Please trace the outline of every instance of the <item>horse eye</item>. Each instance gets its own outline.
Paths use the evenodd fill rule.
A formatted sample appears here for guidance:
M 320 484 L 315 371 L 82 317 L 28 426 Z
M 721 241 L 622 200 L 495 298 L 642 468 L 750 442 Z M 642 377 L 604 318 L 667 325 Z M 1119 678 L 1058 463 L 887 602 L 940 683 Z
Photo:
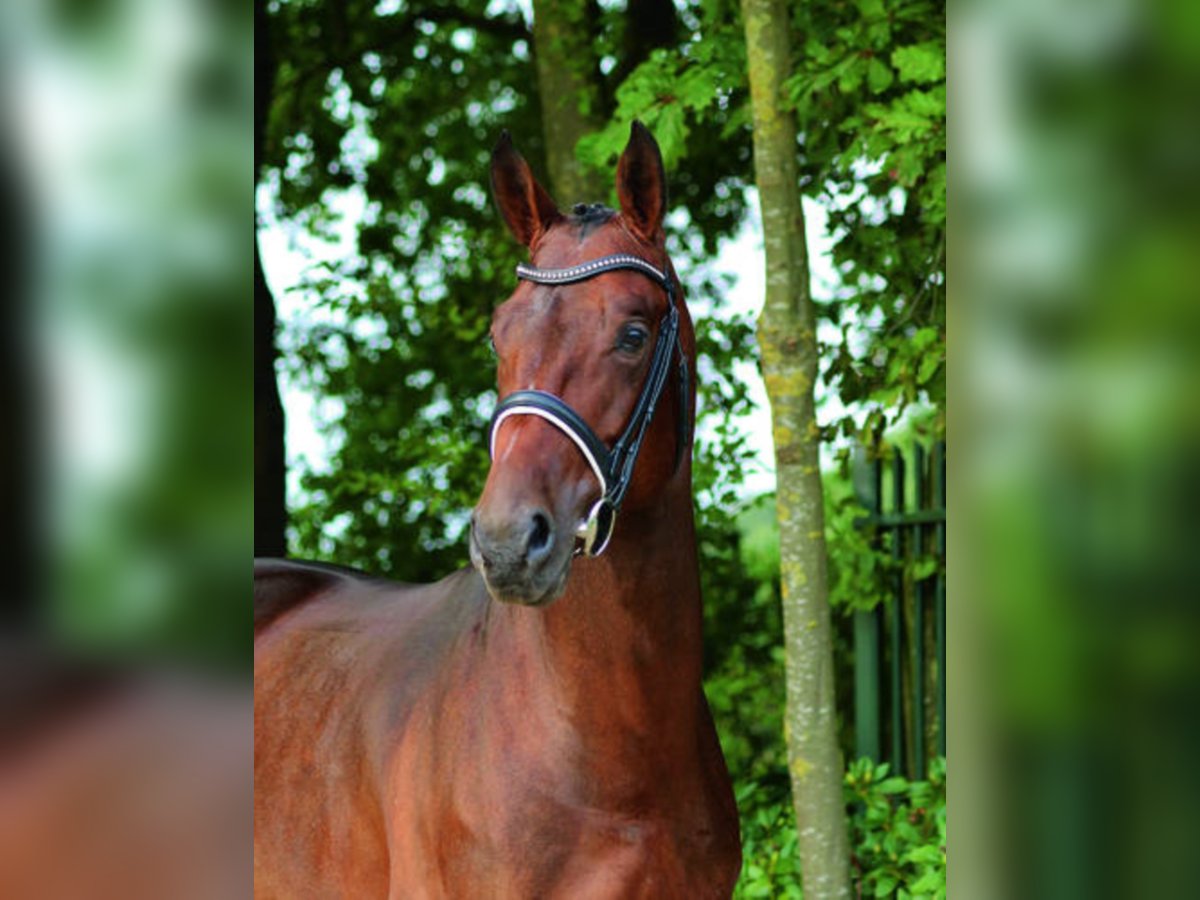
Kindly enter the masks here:
M 494 339 L 490 333 L 488 336 L 488 344 L 490 351 L 494 357 L 498 357 L 498 353 L 496 347 Z
M 636 325 L 631 325 L 622 330 L 617 341 L 617 349 L 625 352 L 634 353 L 642 349 L 649 337 L 648 331 L 643 327 Z

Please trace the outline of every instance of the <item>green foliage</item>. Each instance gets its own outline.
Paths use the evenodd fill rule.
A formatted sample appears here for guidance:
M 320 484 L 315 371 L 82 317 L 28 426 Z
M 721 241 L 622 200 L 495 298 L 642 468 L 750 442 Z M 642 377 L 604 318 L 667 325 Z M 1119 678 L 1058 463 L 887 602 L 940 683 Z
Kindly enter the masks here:
M 351 2 L 343 5 L 283 3 L 273 15 L 278 87 L 268 120 L 264 173 L 280 216 L 316 234 L 334 234 L 340 208 L 356 196 L 367 209 L 351 255 L 310 273 L 304 292 L 324 314 L 290 326 L 280 342 L 292 380 L 328 399 L 326 428 L 338 449 L 329 470 L 304 474 L 305 505 L 293 514 L 293 550 L 415 580 L 427 580 L 465 561 L 461 538 L 465 516 L 486 471 L 481 428 L 491 407 L 493 375 L 485 337 L 491 308 L 511 290 L 511 266 L 522 256 L 488 205 L 487 156 L 501 126 L 517 134 L 536 171 L 544 171 L 538 94 L 533 79 L 530 35 L 517 9 L 462 3 L 426 10 Z M 870 408 L 864 430 L 872 435 L 906 406 L 927 396 L 938 407 L 944 394 L 944 306 L 940 266 L 944 164 L 944 32 L 932 18 L 937 6 L 867 4 L 798 10 L 796 23 L 813 33 L 790 87 L 804 124 L 802 159 L 811 191 L 832 206 L 835 252 L 846 287 L 824 307 L 842 336 L 824 346 L 823 378 L 850 405 Z M 720 239 L 740 223 L 750 166 L 743 41 L 735 5 L 715 0 L 679 11 L 686 28 L 675 42 L 638 59 L 619 56 L 632 21 L 613 8 L 601 12 L 597 47 L 615 56 L 621 81 L 605 80 L 601 92 L 613 114 L 607 127 L 583 141 L 577 151 L 592 165 L 611 166 L 635 115 L 653 127 L 672 167 L 672 197 L 686 216 L 672 219 L 671 250 L 692 297 L 720 298 L 723 284 L 704 267 Z M 698 320 L 702 414 L 713 422 L 697 450 L 696 475 L 707 591 L 716 596 L 743 592 L 730 536 L 744 450 L 730 423 L 749 401 L 728 372 L 754 353 L 750 323 L 702 315 Z M 865 556 L 844 569 L 844 595 L 872 562 Z M 855 431 L 849 418 L 834 422 L 829 435 Z M 853 544 L 854 532 L 839 525 L 837 534 Z M 845 505 L 833 517 L 844 523 L 851 513 Z
M 936 573 L 943 562 L 926 555 L 905 556 L 903 562 L 897 561 L 880 537 L 877 527 L 868 521 L 870 513 L 858 495 L 869 486 L 855 484 L 855 478 L 867 478 L 872 454 L 883 454 L 885 459 L 898 452 L 909 459 L 918 444 L 929 454 L 945 425 L 942 411 L 930 405 L 911 406 L 902 420 L 884 432 L 880 442 L 868 447 L 845 446 L 836 451 L 834 464 L 823 471 L 829 598 L 834 609 L 845 615 L 872 609 L 894 594 L 897 578 L 902 579 L 904 590 Z M 885 465 L 879 490 L 884 498 L 893 496 L 892 467 Z M 911 479 L 906 483 L 910 493 L 905 502 L 910 509 L 916 506 L 915 483 Z M 927 335 L 916 339 L 917 350 L 935 340 Z M 932 357 L 925 360 L 927 366 L 936 362 Z
M 934 41 L 896 48 L 891 55 L 891 63 L 896 69 L 902 82 L 935 83 L 945 80 L 945 46 Z
M 874 528 L 865 523 L 868 512 L 857 496 L 850 472 L 851 460 L 847 457 L 823 472 L 829 600 L 836 611 L 848 615 L 856 611 L 871 609 L 891 596 L 892 586 L 889 582 L 899 570 L 889 553 L 877 546 Z M 777 603 L 779 572 L 778 528 L 775 519 L 774 494 L 766 494 L 748 504 L 739 519 L 739 558 L 743 572 L 750 580 L 756 601 Z M 934 574 L 928 565 L 936 561 L 921 559 L 913 568 L 910 576 L 919 579 Z M 778 640 L 781 635 L 773 632 L 768 634 L 752 634 L 748 640 L 771 642 Z M 775 620 L 756 620 L 756 627 L 769 629 Z
M 489 204 L 488 165 L 491 148 L 503 127 L 513 133 L 535 171 L 545 177 L 540 102 L 532 59 L 532 38 L 516 6 L 464 2 L 419 8 L 352 1 L 345 3 L 281 3 L 271 14 L 278 73 L 265 139 L 263 176 L 278 218 L 317 236 L 336 236 L 342 209 L 360 204 L 366 212 L 353 228 L 353 249 L 337 261 L 311 269 L 301 290 L 310 314 L 289 324 L 279 340 L 287 376 L 323 401 L 325 430 L 336 449 L 327 469 L 302 472 L 303 506 L 292 511 L 291 550 L 295 554 L 353 565 L 404 580 L 429 581 L 466 562 L 463 526 L 487 472 L 484 426 L 494 403 L 494 369 L 486 338 L 491 312 L 514 289 L 513 268 L 525 253 L 507 233 Z M 712 311 L 697 321 L 704 439 L 696 451 L 701 540 L 712 547 L 728 547 L 729 515 L 746 450 L 731 423 L 749 404 L 744 386 L 731 377 L 735 362 L 753 355 L 750 323 L 720 316 L 722 282 L 705 266 L 720 240 L 740 223 L 744 208 L 740 193 L 720 186 L 745 174 L 749 158 L 710 135 L 720 128 L 705 121 L 692 134 L 706 147 L 671 177 L 672 196 L 683 215 L 669 231 L 670 248 L 689 296 L 710 299 Z M 620 10 L 601 11 L 596 48 L 619 55 L 626 33 L 639 27 Z M 728 552 L 707 573 L 713 584 L 730 583 L 737 558 Z M 619 58 L 615 71 L 628 72 L 643 59 Z M 610 106 L 615 85 L 605 80 L 600 92 Z
M 701 541 L 705 604 L 706 667 L 705 691 L 719 731 L 726 760 L 739 785 L 754 784 L 757 791 L 788 793 L 783 722 L 785 699 L 785 657 L 779 589 L 780 550 L 773 494 L 765 494 L 740 506 L 730 541 L 728 532 L 713 528 L 713 541 L 725 540 L 722 545 Z M 894 560 L 887 546 L 877 546 L 874 529 L 863 522 L 868 513 L 856 496 L 848 458 L 823 472 L 829 595 L 834 614 L 834 657 L 842 724 L 839 737 L 844 755 L 853 755 L 855 742 L 852 720 L 854 658 L 850 630 L 852 614 L 891 601 L 899 577 L 903 592 L 937 572 L 943 561 L 927 556 Z M 918 419 L 907 431 L 889 435 L 907 452 L 914 441 L 927 439 Z M 890 472 L 885 468 L 884 492 L 890 491 Z
M 900 420 L 909 406 L 926 402 L 945 409 L 945 45 L 944 4 L 933 0 L 862 0 L 856 3 L 810 3 L 794 7 L 795 46 L 803 47 L 786 90 L 801 124 L 798 145 L 804 191 L 826 207 L 840 281 L 832 296 L 821 298 L 821 316 L 834 325 L 837 338 L 822 330 L 822 379 L 850 411 L 829 424 L 825 437 L 858 435 L 871 444 L 884 428 Z M 578 143 L 578 158 L 593 166 L 610 165 L 623 143 L 630 119 L 641 118 L 657 133 L 668 167 L 684 173 L 711 152 L 713 137 L 745 159 L 750 146 L 744 40 L 736 6 L 716 0 L 690 8 L 691 40 L 655 51 L 616 88 L 614 113 L 606 126 Z M 745 170 L 731 165 L 727 189 L 752 184 Z M 857 424 L 852 413 L 866 411 Z
M 894 572 L 894 561 L 873 543 L 874 529 L 863 526 L 863 519 L 869 514 L 856 496 L 852 479 L 848 476 L 849 462 L 843 461 L 838 467 L 825 473 L 824 486 L 829 601 L 834 609 L 845 615 L 861 610 L 872 609 L 890 595 L 889 579 Z
M 728 766 L 739 780 L 762 781 L 786 769 L 786 749 L 782 740 L 784 699 L 784 653 L 779 588 L 779 547 L 773 495 L 764 495 L 746 506 L 737 518 L 734 542 L 725 541 L 735 554 L 733 567 L 713 573 L 709 561 L 718 548 L 702 544 L 705 609 L 706 664 L 709 672 L 704 687 L 718 728 Z
M 805 48 L 788 83 L 788 96 L 799 118 L 804 146 L 801 160 L 809 190 L 828 210 L 834 257 L 841 283 L 823 304 L 823 313 L 841 335 L 822 344 L 822 375 L 848 408 L 868 411 L 861 428 L 848 415 L 831 424 L 827 436 L 859 434 L 872 445 L 885 426 L 898 422 L 911 405 L 929 402 L 944 411 L 945 385 L 945 50 L 944 4 L 932 0 L 862 0 L 853 4 L 805 4 L 796 8 L 795 23 Z
M 845 779 L 847 802 L 852 804 L 852 865 L 863 896 L 943 900 L 946 894 L 946 765 L 943 757 L 931 762 L 928 780 L 911 782 L 900 776 L 889 776 L 887 764 L 875 764 L 864 758 L 856 761 L 850 766 Z
M 944 900 L 946 893 L 946 800 L 945 759 L 933 760 L 928 780 L 911 782 L 902 777 L 889 775 L 888 766 L 863 758 L 851 763 L 845 779 L 845 794 L 850 816 L 853 879 L 858 897 L 899 898 L 903 900 Z M 737 797 L 742 819 L 744 863 L 734 898 L 802 898 L 800 875 L 796 860 L 796 825 L 790 795 L 770 785 L 751 781 L 739 785 Z
M 737 787 L 736 796 L 741 817 L 743 860 L 742 871 L 733 895 L 736 900 L 756 898 L 803 898 L 798 859 L 795 813 L 788 789 L 746 780 Z M 782 778 L 786 785 L 786 773 Z
M 697 526 L 701 546 L 708 544 L 713 552 L 714 568 L 728 573 L 728 564 L 736 563 L 736 554 L 730 550 L 729 534 L 734 528 L 739 506 L 739 488 L 751 456 L 745 436 L 736 425 L 737 418 L 748 414 L 752 408 L 748 385 L 733 376 L 735 364 L 753 355 L 753 331 L 747 316 L 725 314 L 720 317 L 711 314 L 699 316 L 695 322 L 697 349 L 700 360 L 696 443 L 693 455 L 693 488 L 697 503 Z M 729 576 L 718 575 L 719 582 Z
M 311 313 L 281 334 L 281 354 L 292 380 L 325 400 L 327 432 L 337 448 L 328 470 L 303 472 L 304 506 L 292 511 L 292 553 L 361 567 L 406 580 L 433 580 L 467 559 L 460 537 L 466 514 L 487 468 L 482 432 L 492 401 L 493 367 L 486 337 L 492 307 L 511 290 L 511 271 L 521 254 L 488 206 L 489 149 L 503 126 L 529 137 L 522 146 L 536 166 L 542 157 L 540 115 L 536 94 L 512 88 L 529 78 L 530 36 L 514 7 L 484 17 L 483 3 L 414 10 L 402 4 L 390 12 L 371 2 L 340 3 L 282 3 L 271 20 L 279 73 L 268 123 L 263 177 L 274 195 L 276 216 L 317 235 L 333 234 L 342 208 L 360 202 L 366 211 L 353 230 L 353 250 L 335 262 L 309 271 L 302 292 Z
M 783 715 L 785 703 L 785 654 L 780 596 L 780 552 L 774 493 L 763 495 L 739 507 L 731 543 L 728 529 L 713 527 L 711 542 L 701 538 L 702 576 L 705 603 L 706 673 L 705 689 L 721 738 L 727 763 L 739 781 L 760 782 L 778 776 L 780 789 L 786 789 L 786 748 L 783 739 Z M 886 573 L 891 571 L 892 559 L 870 544 L 867 533 L 856 523 L 867 513 L 857 501 L 849 479 L 841 468 L 824 472 L 830 601 L 844 616 L 883 601 L 887 595 Z M 835 642 L 835 665 L 840 689 L 851 689 L 852 657 L 849 647 Z M 843 734 L 844 750 L 852 748 L 852 732 Z
M 727 25 L 720 33 L 676 48 L 655 50 L 616 91 L 617 108 L 605 129 L 583 138 L 576 149 L 579 158 L 597 168 L 609 167 L 623 146 L 632 120 L 639 119 L 653 131 L 660 145 L 666 168 L 671 172 L 689 152 L 689 140 L 694 124 L 708 121 L 720 125 L 723 137 L 734 134 L 746 122 L 739 108 L 745 89 L 745 51 L 740 35 Z

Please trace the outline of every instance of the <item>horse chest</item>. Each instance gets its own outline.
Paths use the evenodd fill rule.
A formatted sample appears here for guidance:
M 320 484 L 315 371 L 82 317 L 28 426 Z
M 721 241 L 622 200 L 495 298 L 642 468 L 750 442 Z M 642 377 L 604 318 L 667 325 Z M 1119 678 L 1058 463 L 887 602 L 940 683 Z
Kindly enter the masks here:
M 529 898 L 729 897 L 739 864 L 736 817 L 720 801 L 724 787 L 697 748 L 707 746 L 704 733 L 687 739 L 623 735 L 616 728 L 602 742 L 540 715 L 534 696 L 524 697 L 520 709 L 509 707 L 510 698 L 523 695 L 510 687 L 491 695 L 486 687 L 445 693 L 410 720 L 389 761 L 389 838 L 393 896 Z M 482 687 L 495 680 L 472 676 L 461 681 Z
M 689 798 L 652 796 L 648 810 L 638 815 L 611 813 L 555 793 L 571 791 L 551 773 L 525 770 L 516 765 L 500 780 L 465 771 L 451 790 L 428 793 L 420 814 L 394 820 L 401 829 L 390 836 L 393 854 L 392 887 L 393 896 L 528 898 L 697 898 L 729 896 L 739 865 L 735 824 L 723 821 L 719 810 L 707 807 L 701 799 L 707 792 L 695 784 Z M 424 823 L 418 830 L 407 827 L 410 822 Z
M 728 897 L 737 871 L 737 859 L 720 851 L 711 834 L 697 834 L 694 825 L 606 816 L 592 812 L 559 811 L 546 818 L 515 824 L 505 834 L 477 834 L 430 849 L 439 862 L 438 870 L 425 873 L 425 884 L 431 896 L 453 897 L 490 896 L 498 899 L 559 898 L 609 900 L 616 898 L 685 898 Z M 394 886 L 406 897 L 414 884 L 403 885 L 403 876 L 394 872 Z

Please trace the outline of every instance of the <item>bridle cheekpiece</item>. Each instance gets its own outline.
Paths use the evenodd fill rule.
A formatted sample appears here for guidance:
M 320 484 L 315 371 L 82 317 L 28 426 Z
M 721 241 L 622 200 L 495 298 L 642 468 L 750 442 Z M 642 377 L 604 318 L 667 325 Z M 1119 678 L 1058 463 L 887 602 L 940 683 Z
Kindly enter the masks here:
M 630 254 L 613 254 L 564 269 L 545 269 L 519 263 L 515 273 L 521 279 L 544 285 L 561 285 L 579 282 L 616 269 L 640 271 L 659 284 L 667 292 L 668 310 L 660 323 L 647 377 L 624 430 L 610 449 L 569 405 L 553 394 L 539 390 L 519 390 L 499 401 L 489 425 L 489 452 L 494 460 L 496 436 L 500 425 L 508 417 L 533 414 L 562 431 L 581 452 L 600 485 L 602 494 L 576 529 L 577 553 L 596 557 L 605 551 L 611 537 L 617 514 L 630 484 L 641 444 L 662 395 L 674 354 L 679 357 L 680 411 L 677 433 L 677 462 L 687 439 L 687 392 L 689 388 L 687 364 L 679 338 L 679 316 L 672 277 L 645 260 Z

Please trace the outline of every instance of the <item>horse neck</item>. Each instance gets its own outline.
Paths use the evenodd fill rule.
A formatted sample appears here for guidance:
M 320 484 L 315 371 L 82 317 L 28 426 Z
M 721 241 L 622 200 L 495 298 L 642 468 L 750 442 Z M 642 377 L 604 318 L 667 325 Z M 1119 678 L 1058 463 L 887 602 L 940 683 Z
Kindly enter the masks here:
M 551 695 L 551 707 L 567 711 L 573 728 L 596 734 L 619 735 L 632 731 L 661 735 L 674 733 L 690 739 L 697 714 L 702 662 L 701 607 L 689 471 L 685 465 L 672 486 L 654 505 L 621 513 L 610 546 L 600 558 L 576 560 L 565 594 L 545 609 L 502 607 L 492 611 L 495 628 L 505 633 L 500 645 L 528 662 L 515 675 Z

